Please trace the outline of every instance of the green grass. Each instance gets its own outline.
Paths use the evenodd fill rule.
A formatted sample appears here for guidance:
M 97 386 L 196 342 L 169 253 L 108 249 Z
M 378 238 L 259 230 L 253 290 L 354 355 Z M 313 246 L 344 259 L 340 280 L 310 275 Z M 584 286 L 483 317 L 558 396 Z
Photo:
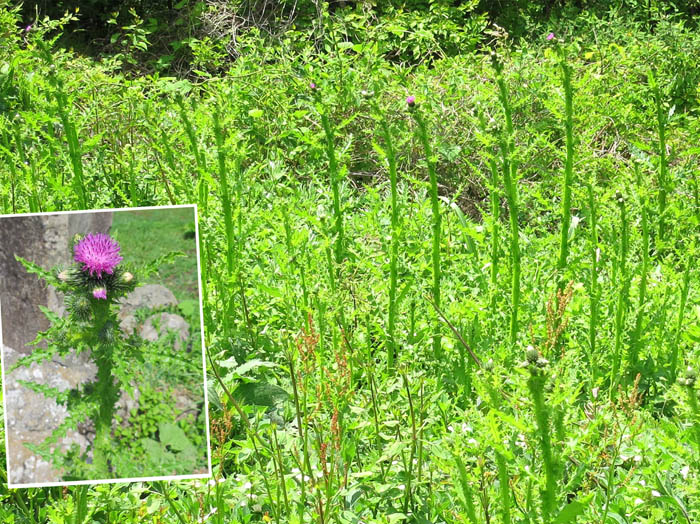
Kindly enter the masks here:
M 179 302 L 187 300 L 199 301 L 198 290 L 196 247 L 194 235 L 194 212 L 192 208 L 172 208 L 168 209 L 144 210 L 117 212 L 113 213 L 113 224 L 110 231 L 120 243 L 122 256 L 137 265 L 149 263 L 156 258 L 173 251 L 182 252 L 185 256 L 176 258 L 174 262 L 161 268 L 158 273 L 148 277 L 145 283 L 160 284 L 171 290 Z
M 697 176 L 700 102 L 696 88 L 700 37 L 678 22 L 662 17 L 650 33 L 645 23 L 584 15 L 555 23 L 562 56 L 543 37 L 514 42 L 498 36 L 494 69 L 489 52 L 469 52 L 409 68 L 368 46 L 345 44 L 358 32 L 351 19 L 327 24 L 316 40 L 292 32 L 278 48 L 252 40 L 227 73 L 197 83 L 160 76 L 127 78 L 107 65 L 57 52 L 52 56 L 70 103 L 58 106 L 59 86 L 46 78 L 47 61 L 33 43 L 17 47 L 7 103 L 15 113 L 0 114 L 0 155 L 10 167 L 0 189 L 3 212 L 81 208 L 84 197 L 95 208 L 198 203 L 201 245 L 205 332 L 209 370 L 215 486 L 197 482 L 92 488 L 86 493 L 88 513 L 94 522 L 123 521 L 213 522 L 526 524 L 692 522 L 700 518 L 697 384 L 688 378 L 700 359 Z M 51 514 L 70 517 L 82 494 L 32 490 L 20 494 L 0 491 L 3 512 L 21 521 L 46 522 Z M 122 243 L 141 247 L 128 256 L 153 259 L 155 246 L 177 250 L 186 220 L 158 223 L 158 235 L 148 237 L 138 216 L 113 228 Z M 190 289 L 179 281 L 187 270 L 166 268 L 159 278 L 181 298 Z M 417 96 L 418 123 L 405 104 L 408 94 Z M 81 147 L 72 147 L 65 124 L 74 125 Z

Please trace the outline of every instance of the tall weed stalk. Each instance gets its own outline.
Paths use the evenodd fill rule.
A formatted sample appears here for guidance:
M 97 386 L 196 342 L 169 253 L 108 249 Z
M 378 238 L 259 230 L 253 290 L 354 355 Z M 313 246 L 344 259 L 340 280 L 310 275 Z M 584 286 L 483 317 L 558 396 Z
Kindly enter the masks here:
M 313 88 L 317 104 L 317 110 L 319 111 L 325 138 L 325 149 L 329 164 L 329 173 L 333 199 L 334 230 L 335 238 L 334 252 L 335 260 L 337 266 L 336 270 L 340 271 L 340 265 L 344 257 L 344 241 L 343 218 L 340 197 L 340 177 L 335 146 L 335 135 L 330 121 L 327 114 L 327 109 L 324 104 L 320 101 L 320 95 L 314 84 Z
M 671 382 L 675 381 L 677 376 L 677 367 L 679 358 L 680 344 L 680 337 L 683 330 L 683 325 L 690 284 L 690 274 L 691 264 L 690 260 L 694 260 L 694 244 L 690 251 L 691 253 L 686 262 L 686 267 L 683 276 L 683 282 L 680 297 L 676 328 L 672 348 L 670 364 L 670 378 Z
M 573 178 L 574 145 L 573 134 L 573 92 L 571 82 L 571 67 L 566 63 L 564 58 L 561 58 L 561 64 L 565 97 L 565 124 L 566 146 L 566 157 L 563 182 L 562 195 L 562 223 L 561 228 L 560 251 L 557 267 L 559 274 L 559 278 L 558 289 L 563 289 L 566 281 L 563 276 L 563 272 L 566 267 L 569 248 L 568 244 L 569 230 L 571 222 L 571 189 Z
M 547 378 L 546 369 L 547 361 L 540 356 L 537 350 L 531 347 L 527 355 L 530 374 L 527 384 L 533 401 L 539 444 L 545 471 L 545 488 L 541 493 L 542 520 L 545 524 L 550 523 L 552 515 L 556 508 L 556 491 L 557 481 L 556 474 L 557 468 L 551 442 L 550 419 L 550 409 L 545 400 L 544 391 Z
M 39 43 L 41 47 L 44 58 L 49 65 L 49 82 L 53 88 L 53 94 L 57 104 L 57 108 L 66 137 L 72 169 L 75 177 L 73 184 L 76 190 L 78 197 L 78 203 L 82 209 L 89 209 L 89 204 L 85 188 L 85 184 L 82 160 L 82 151 L 75 127 L 74 123 L 69 116 L 69 109 L 70 105 L 64 88 L 64 84 L 61 78 L 56 72 L 56 67 L 53 60 L 53 56 L 47 44 L 40 40 Z
M 642 265 L 640 271 L 640 277 L 637 296 L 638 294 L 637 314 L 635 322 L 635 327 L 630 342 L 629 364 L 632 377 L 636 376 L 640 350 L 642 346 L 641 340 L 647 289 L 647 277 L 650 259 L 649 252 L 648 202 L 644 194 L 642 197 L 641 221 L 642 231 Z M 638 165 L 634 165 L 637 177 L 637 182 L 638 192 L 641 192 L 641 177 Z
M 511 106 L 509 102 L 507 89 L 503 75 L 503 66 L 494 52 L 492 58 L 492 64 L 496 74 L 496 80 L 499 91 L 499 100 L 504 111 L 505 125 L 501 139 L 502 169 L 503 180 L 509 209 L 511 232 L 511 239 L 510 252 L 512 269 L 510 339 L 511 345 L 516 343 L 518 332 L 518 314 L 520 299 L 521 254 L 519 240 L 518 209 L 518 198 L 516 178 L 517 168 L 517 162 L 514 157 L 514 135 Z
M 399 213 L 397 199 L 397 175 L 396 160 L 391 131 L 385 116 L 377 103 L 373 102 L 373 108 L 379 122 L 381 133 L 384 143 L 384 149 L 378 148 L 387 161 L 390 176 L 391 196 L 391 236 L 390 259 L 390 275 L 388 325 L 387 364 L 389 371 L 393 370 L 396 353 L 395 325 L 396 321 L 397 302 L 396 304 L 398 253 L 400 228 L 399 223 Z
M 652 72 L 650 72 L 648 77 L 650 86 L 654 97 L 656 112 L 656 119 L 658 138 L 658 152 L 659 156 L 658 179 L 658 232 L 657 243 L 663 242 L 665 231 L 665 216 L 667 202 L 668 182 L 668 161 L 666 151 L 666 133 L 668 116 L 663 106 L 660 88 Z
M 589 237 L 591 264 L 589 277 L 590 285 L 589 293 L 590 301 L 590 310 L 588 331 L 589 347 L 589 361 L 592 365 L 593 377 L 594 382 L 597 377 L 597 370 L 596 347 L 598 316 L 600 297 L 600 287 L 598 283 L 598 259 L 599 255 L 598 244 L 597 206 L 594 189 L 592 181 L 588 181 L 587 186 L 588 202 L 590 222 L 589 233 Z
M 177 96 L 176 102 L 180 110 L 180 115 L 190 146 L 193 155 L 197 165 L 198 175 L 197 179 L 198 197 L 198 203 L 201 204 L 203 217 L 208 215 L 208 197 L 207 168 L 204 154 L 198 143 L 194 127 L 189 119 L 187 109 L 182 98 Z
M 432 290 L 433 300 L 436 306 L 440 307 L 441 266 L 440 255 L 441 229 L 441 218 L 438 193 L 437 176 L 435 168 L 435 158 L 433 154 L 427 129 L 424 119 L 420 111 L 416 106 L 414 97 L 410 96 L 407 101 L 411 113 L 417 126 L 416 131 L 423 148 L 430 180 L 430 191 L 432 210 L 433 229 L 432 248 L 432 258 L 433 280 Z M 442 355 L 440 321 L 436 316 L 434 320 L 433 335 L 433 354 L 436 359 L 440 359 Z
M 490 266 L 490 294 L 489 303 L 491 314 L 491 323 L 492 337 L 495 338 L 498 329 L 497 308 L 498 284 L 499 247 L 500 227 L 499 221 L 500 215 L 500 209 L 499 174 L 496 159 L 493 155 L 488 154 L 488 163 L 491 175 L 490 200 L 491 239 Z M 477 109 L 481 131 L 485 133 L 487 128 L 484 113 Z
M 615 338 L 613 358 L 613 363 L 610 380 L 610 395 L 613 399 L 615 395 L 615 389 L 619 383 L 620 379 L 620 372 L 622 360 L 622 340 L 626 313 L 628 309 L 629 296 L 629 280 L 627 270 L 627 261 L 629 249 L 629 228 L 624 197 L 618 192 L 615 197 L 620 210 L 620 214 L 621 234 L 618 254 L 619 276 L 620 287 L 618 292 L 615 317 Z
M 235 243 L 231 205 L 231 201 L 228 184 L 228 179 L 226 167 L 226 153 L 224 147 L 224 134 L 220 122 L 220 109 L 216 107 L 213 115 L 215 139 L 216 141 L 219 177 L 224 223 L 224 230 L 227 248 L 226 251 L 227 272 L 229 277 L 233 274 L 234 266 L 234 259 Z

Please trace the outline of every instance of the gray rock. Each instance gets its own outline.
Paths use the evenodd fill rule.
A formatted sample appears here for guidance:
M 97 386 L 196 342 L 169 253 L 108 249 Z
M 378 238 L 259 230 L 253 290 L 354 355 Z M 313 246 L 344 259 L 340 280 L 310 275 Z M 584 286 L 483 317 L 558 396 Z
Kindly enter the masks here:
M 188 415 L 193 415 L 196 417 L 199 412 L 198 403 L 203 400 L 203 396 L 198 396 L 193 392 L 185 388 L 177 387 L 173 392 L 173 397 L 175 401 L 175 411 L 177 414 L 176 421 L 180 420 Z
M 189 338 L 189 325 L 182 316 L 165 312 L 149 317 L 141 328 L 139 334 L 144 340 L 155 341 L 167 335 L 172 332 L 175 334 L 174 344 L 174 348 L 179 351 L 187 347 L 187 343 Z
M 54 482 L 60 480 L 61 472 L 29 450 L 24 444 L 42 444 L 67 417 L 67 409 L 53 400 L 22 385 L 19 381 L 29 381 L 55 387 L 61 392 L 96 380 L 97 368 L 90 358 L 89 350 L 78 355 L 71 354 L 64 358 L 33 364 L 28 367 L 20 367 L 5 374 L 5 406 L 7 417 L 7 446 L 9 462 L 8 467 L 11 484 L 20 484 Z M 88 420 L 79 424 L 77 430 L 68 430 L 57 444 L 62 451 L 67 451 L 75 442 L 83 453 L 90 447 L 95 435 L 93 422 Z M 123 390 L 115 407 L 116 414 L 127 420 L 131 410 L 138 409 L 140 393 L 136 384 L 132 382 L 132 395 Z M 6 372 L 23 355 L 7 346 L 3 347 L 3 358 Z
M 65 419 L 68 413 L 65 407 L 51 399 L 22 385 L 20 381 L 30 381 L 54 387 L 61 391 L 65 391 L 94 380 L 96 376 L 96 366 L 89 360 L 89 356 L 84 352 L 79 355 L 70 355 L 65 358 L 38 363 L 34 363 L 28 367 L 21 367 L 5 374 L 5 407 L 7 418 L 7 446 L 9 462 L 10 483 L 18 484 L 50 482 L 59 480 L 61 472 L 29 450 L 24 444 L 42 444 Z M 74 443 L 78 444 L 83 453 L 88 447 L 91 441 L 88 437 L 75 430 L 68 430 L 65 436 L 56 443 L 64 452 Z M 23 355 L 7 346 L 3 346 L 3 357 L 6 371 Z
M 122 303 L 119 314 L 120 326 L 127 334 L 133 333 L 138 323 L 135 314 L 136 310 L 143 308 L 150 309 L 177 305 L 177 300 L 172 292 L 164 286 L 157 284 L 148 284 L 137 288 L 124 299 L 122 299 Z
M 24 355 L 33 350 L 25 345 L 34 339 L 37 333 L 48 328 L 49 324 L 38 306 L 45 306 L 59 314 L 63 313 L 63 298 L 34 275 L 27 273 L 23 266 L 15 260 L 15 254 L 46 268 L 69 265 L 72 261 L 70 246 L 71 240 L 75 233 L 108 232 L 112 222 L 112 212 L 87 212 L 83 213 L 59 214 L 37 216 L 17 216 L 0 218 L 0 306 L 2 317 L 2 341 Z
M 125 426 L 131 426 L 128 419 L 129 419 L 131 411 L 139 408 L 140 392 L 137 384 L 135 382 L 131 382 L 132 393 L 122 390 L 120 393 L 120 397 L 115 407 L 116 414 L 124 421 L 121 425 Z M 116 427 L 115 423 L 112 427 Z

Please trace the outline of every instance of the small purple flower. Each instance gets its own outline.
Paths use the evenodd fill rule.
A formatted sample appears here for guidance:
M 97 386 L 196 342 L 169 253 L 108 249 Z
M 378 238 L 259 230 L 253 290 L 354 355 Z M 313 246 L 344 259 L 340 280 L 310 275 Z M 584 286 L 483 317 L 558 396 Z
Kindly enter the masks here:
M 409 107 L 411 107 L 415 105 L 416 97 L 413 95 L 411 95 L 406 98 L 406 102 Z
M 311 90 L 315 90 L 317 87 L 315 83 L 314 82 L 310 82 L 309 85 L 309 87 Z
M 32 25 L 30 24 L 26 26 L 24 30 L 26 32 L 30 32 L 32 29 Z
M 119 244 L 108 235 L 101 233 L 96 234 L 89 234 L 74 246 L 74 261 L 84 264 L 81 269 L 84 271 L 89 271 L 90 276 L 97 275 L 97 278 L 102 278 L 102 273 L 113 274 L 114 269 L 123 259 L 119 254 L 120 248 Z
M 105 287 L 98 287 L 93 289 L 92 293 L 94 298 L 99 299 L 106 299 L 107 297 L 107 291 Z
M 555 38 L 555 34 L 552 32 L 551 32 L 547 35 L 546 40 L 549 41 L 550 41 L 554 39 Z

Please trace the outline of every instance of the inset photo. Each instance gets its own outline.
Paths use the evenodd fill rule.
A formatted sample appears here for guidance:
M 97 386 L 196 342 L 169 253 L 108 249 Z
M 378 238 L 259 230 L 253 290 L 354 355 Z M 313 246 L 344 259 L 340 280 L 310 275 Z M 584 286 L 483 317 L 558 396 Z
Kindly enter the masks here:
M 0 216 L 0 335 L 9 488 L 173 478 L 205 478 L 211 475 L 197 226 L 195 205 Z

